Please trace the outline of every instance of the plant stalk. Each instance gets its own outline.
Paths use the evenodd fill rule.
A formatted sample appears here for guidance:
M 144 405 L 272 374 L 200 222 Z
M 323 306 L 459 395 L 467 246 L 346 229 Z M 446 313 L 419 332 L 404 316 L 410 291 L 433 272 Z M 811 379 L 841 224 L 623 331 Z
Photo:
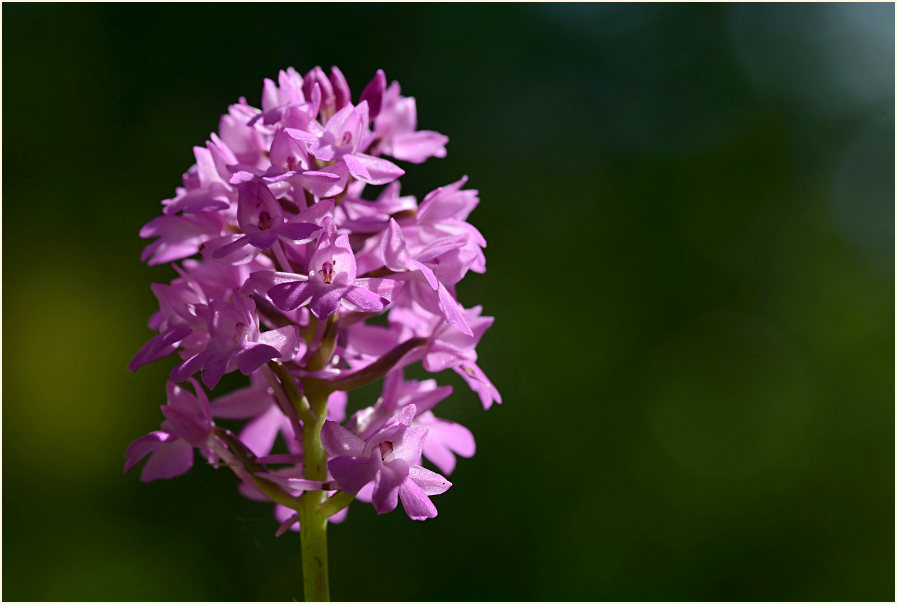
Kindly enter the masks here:
M 300 529 L 302 568 L 305 601 L 330 602 L 328 568 L 327 539 L 327 518 L 317 509 L 323 493 L 319 491 L 308 491 L 302 495 L 303 500 L 300 512 Z
M 318 508 L 326 495 L 323 491 L 307 491 L 301 495 L 300 520 L 300 530 L 304 592 L 306 601 L 329 601 L 329 588 L 327 542 L 327 515 Z M 312 417 L 303 422 L 304 474 L 306 479 L 326 481 L 327 477 L 327 455 L 320 438 L 322 428 L 327 416 L 327 393 L 306 392 Z

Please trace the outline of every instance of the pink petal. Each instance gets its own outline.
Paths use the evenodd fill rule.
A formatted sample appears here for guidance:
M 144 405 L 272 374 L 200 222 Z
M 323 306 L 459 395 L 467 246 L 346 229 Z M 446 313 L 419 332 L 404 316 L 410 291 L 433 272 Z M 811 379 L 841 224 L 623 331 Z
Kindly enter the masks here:
M 333 87 L 334 99 L 334 105 L 336 110 L 343 108 L 346 104 L 351 103 L 351 93 L 347 82 L 341 71 L 335 66 L 331 67 L 330 81 Z
M 360 97 L 360 102 L 367 101 L 369 108 L 369 113 L 371 120 L 379 115 L 382 105 L 383 98 L 386 87 L 386 77 L 383 70 L 378 69 L 374 77 L 366 86 L 363 90 Z
M 406 247 L 406 243 L 399 225 L 393 218 L 390 218 L 388 225 L 382 236 L 380 250 L 385 266 L 391 270 L 396 271 L 400 271 L 404 270 L 408 255 Z
M 343 299 L 353 305 L 358 310 L 366 312 L 374 312 L 382 310 L 389 301 L 382 298 L 377 294 L 361 287 L 349 286 L 343 297 Z
M 288 325 L 283 327 L 271 330 L 261 333 L 258 339 L 259 343 L 273 347 L 279 354 L 278 359 L 285 362 L 291 360 L 305 348 L 305 342 L 299 337 L 298 328 L 294 325 Z
M 156 450 L 164 443 L 171 441 L 176 440 L 178 436 L 161 431 L 154 431 L 132 442 L 128 447 L 125 454 L 126 460 L 124 472 L 128 472 L 147 455 Z
M 399 488 L 399 493 L 404 508 L 409 517 L 414 520 L 425 520 L 429 518 L 433 518 L 437 516 L 437 510 L 423 490 L 412 480 L 409 479 L 403 482 Z
M 407 479 L 409 466 L 403 459 L 395 459 L 390 462 L 382 464 L 374 488 L 372 496 L 372 504 L 379 515 L 394 510 L 398 502 L 398 491 L 402 483 Z
M 418 131 L 410 133 L 397 134 L 392 138 L 390 155 L 397 159 L 417 164 L 421 163 L 431 157 L 443 158 L 446 154 L 445 146 L 448 142 L 448 137 L 434 131 Z
M 280 427 L 283 414 L 275 405 L 270 405 L 267 411 L 247 424 L 240 433 L 239 438 L 256 456 L 263 456 L 268 454 L 272 449 Z
M 394 454 L 397 458 L 401 458 L 411 463 L 418 463 L 421 455 L 423 442 L 427 435 L 428 429 L 424 427 L 410 427 L 405 430 L 400 442 L 394 443 Z
M 427 282 L 431 289 L 437 290 L 440 285 L 433 271 L 428 267 L 419 261 L 412 259 L 408 259 L 405 264 L 406 268 L 411 271 L 416 271 L 420 272 Z
M 309 302 L 313 296 L 314 290 L 307 281 L 293 281 L 272 286 L 267 292 L 268 296 L 277 307 L 287 311 L 292 310 Z
M 440 283 L 438 289 L 439 305 L 447 322 L 453 325 L 466 335 L 473 337 L 473 333 L 464 316 L 463 310 L 460 306 L 449 293 L 445 287 Z
M 201 369 L 208 354 L 204 351 L 189 358 L 172 369 L 170 373 L 170 379 L 176 382 L 180 382 L 184 381 Z
M 169 479 L 188 472 L 193 464 L 193 447 L 181 438 L 161 447 L 154 452 L 145 465 L 141 475 L 141 481 L 148 482 L 159 479 Z
M 215 351 L 208 356 L 203 368 L 201 379 L 208 388 L 213 389 L 217 385 L 221 378 L 227 371 L 231 356 L 231 350 L 222 350 L 220 351 Z
M 371 458 L 342 456 L 331 459 L 328 463 L 328 469 L 340 488 L 348 493 L 356 493 L 374 478 L 377 472 L 377 466 Z
M 177 326 L 149 340 L 138 352 L 129 364 L 129 370 L 134 371 L 141 366 L 167 356 L 176 349 L 177 344 L 191 333 L 191 328 L 183 326 Z
M 182 438 L 193 446 L 197 447 L 202 446 L 209 433 L 211 426 L 204 424 L 201 419 L 191 414 L 170 405 L 163 405 L 161 409 L 165 417 L 170 423 L 176 433 Z
M 358 160 L 354 155 L 346 155 L 342 158 L 349 171 L 355 178 L 364 182 L 370 182 L 372 177 L 365 165 Z
M 275 533 L 275 537 L 280 537 L 289 530 L 298 531 L 300 527 L 298 512 L 294 512 L 288 508 L 278 505 L 276 509 L 281 508 L 290 512 L 292 512 L 278 527 Z
M 245 236 L 241 236 L 231 243 L 217 248 L 211 254 L 212 259 L 221 259 L 241 249 L 250 243 L 249 237 Z
M 309 171 L 303 172 L 299 180 L 304 188 L 313 194 L 319 197 L 330 197 L 339 194 L 345 188 L 348 177 L 348 171 L 340 162 L 327 167 L 326 170 L 316 171 Z
M 427 439 L 424 443 L 422 451 L 423 455 L 444 473 L 447 475 L 452 473 L 456 465 L 456 459 L 454 454 L 440 441 L 432 437 Z
M 401 176 L 405 173 L 402 169 L 387 160 L 360 153 L 357 153 L 351 156 L 343 156 L 351 172 L 352 168 L 346 160 L 350 157 L 357 161 L 356 165 L 364 168 L 364 171 L 370 176 L 364 177 L 353 171 L 353 175 L 358 179 L 369 184 L 378 185 L 386 184 L 393 181 Z
M 254 417 L 260 414 L 273 404 L 273 397 L 268 391 L 268 386 L 243 388 L 218 398 L 211 404 L 212 416 L 227 419 L 244 419 Z
M 364 447 L 364 442 L 347 429 L 335 421 L 327 420 L 321 430 L 321 442 L 326 452 L 331 456 L 352 456 L 361 457 Z
M 394 279 L 380 278 L 363 278 L 355 280 L 355 285 L 361 288 L 372 291 L 389 303 L 397 296 L 404 286 L 402 282 Z
M 307 240 L 311 240 L 312 236 L 320 230 L 320 226 L 310 223 L 302 222 L 284 223 L 278 230 L 279 235 L 288 239 L 299 242 L 303 242 Z
M 235 355 L 238 369 L 245 375 L 249 375 L 254 371 L 269 361 L 280 356 L 280 352 L 275 348 L 265 344 L 256 343 L 249 344 Z
M 440 475 L 420 466 L 412 466 L 409 471 L 409 478 L 420 487 L 423 492 L 428 495 L 434 495 L 443 493 L 451 487 L 452 483 Z
M 350 286 L 339 286 L 334 284 L 329 286 L 325 286 L 318 290 L 309 305 L 311 312 L 319 319 L 325 319 L 334 313 L 337 309 L 341 300 L 348 290 Z

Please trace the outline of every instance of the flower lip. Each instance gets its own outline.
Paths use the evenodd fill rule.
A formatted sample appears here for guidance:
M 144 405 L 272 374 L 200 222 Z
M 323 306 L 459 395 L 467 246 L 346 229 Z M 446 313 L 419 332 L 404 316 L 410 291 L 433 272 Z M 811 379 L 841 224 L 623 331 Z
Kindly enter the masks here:
M 382 459 L 385 463 L 393 460 L 395 456 L 394 453 L 394 447 L 392 441 L 387 440 L 380 443 L 378 448 Z
M 334 265 L 336 264 L 336 260 L 334 259 L 331 261 L 325 261 L 322 265 L 320 273 L 322 279 L 325 284 L 332 284 L 333 280 Z

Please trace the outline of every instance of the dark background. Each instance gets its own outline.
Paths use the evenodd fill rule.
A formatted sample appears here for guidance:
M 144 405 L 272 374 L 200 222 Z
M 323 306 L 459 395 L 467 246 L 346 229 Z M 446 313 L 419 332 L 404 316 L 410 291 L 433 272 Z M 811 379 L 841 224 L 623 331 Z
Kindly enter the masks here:
M 460 287 L 461 301 L 498 318 L 479 346 L 480 364 L 502 392 L 505 403 L 486 412 L 458 379 L 439 377 L 457 388 L 441 414 L 470 426 L 478 440 L 477 456 L 460 462 L 434 521 L 413 523 L 401 511 L 378 517 L 370 506 L 354 505 L 345 524 L 330 529 L 332 596 L 344 600 L 894 600 L 894 8 L 892 4 L 758 5 L 408 5 L 47 5 L 3 5 L 3 61 L 3 599 L 8 600 L 285 600 L 301 597 L 298 535 L 275 538 L 271 507 L 240 498 L 231 474 L 200 466 L 183 478 L 146 484 L 121 472 L 127 443 L 158 426 L 171 357 L 130 374 L 126 363 L 152 334 L 145 322 L 157 306 L 148 284 L 174 278 L 171 268 L 141 265 L 139 227 L 156 216 L 229 103 L 243 95 L 257 107 L 263 79 L 286 67 L 340 66 L 357 95 L 378 67 L 418 101 L 420 127 L 449 135 L 448 157 L 408 168 L 402 191 L 419 196 L 466 173 L 483 200 L 470 219 L 488 238 L 488 273 L 470 276 Z

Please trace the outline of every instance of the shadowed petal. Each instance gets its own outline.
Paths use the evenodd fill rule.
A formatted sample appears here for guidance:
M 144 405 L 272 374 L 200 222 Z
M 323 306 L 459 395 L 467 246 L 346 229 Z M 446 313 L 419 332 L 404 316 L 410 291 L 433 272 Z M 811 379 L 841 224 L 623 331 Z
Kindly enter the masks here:
M 210 351 L 206 361 L 205 361 L 201 377 L 202 381 L 209 389 L 213 389 L 218 383 L 223 375 L 227 372 L 227 368 L 232 355 L 233 350 L 218 350 L 214 351 Z
M 294 281 L 278 284 L 273 286 L 267 291 L 267 295 L 278 308 L 288 311 L 292 310 L 309 302 L 314 294 L 314 289 L 308 281 Z
M 181 438 L 171 443 L 167 443 L 154 452 L 145 465 L 140 478 L 144 483 L 159 479 L 169 479 L 187 472 L 193 466 L 193 447 Z
M 280 352 L 275 348 L 269 345 L 260 343 L 247 344 L 245 348 L 237 353 L 234 358 L 241 373 L 247 376 L 270 360 L 280 356 Z
M 202 446 L 209 433 L 211 426 L 207 424 L 200 418 L 170 405 L 164 405 L 161 408 L 163 414 L 178 435 L 191 445 L 197 447 Z
M 255 247 L 262 250 L 266 250 L 272 246 L 277 240 L 278 236 L 278 232 L 271 230 L 265 230 L 252 233 L 247 236 L 250 244 Z
M 284 223 L 278 230 L 279 235 L 286 238 L 294 241 L 303 242 L 303 240 L 310 240 L 315 233 L 320 230 L 319 226 L 312 223 L 300 222 Z
M 211 254 L 212 259 L 221 259 L 241 249 L 250 243 L 250 238 L 246 236 L 242 236 L 231 243 L 222 246 L 216 249 Z
M 325 421 L 324 425 L 321 431 L 321 442 L 326 452 L 331 456 L 361 456 L 364 448 L 364 442 L 340 424 L 334 421 Z
M 208 355 L 205 350 L 189 358 L 173 368 L 170 373 L 170 378 L 175 382 L 180 382 L 184 381 L 193 375 L 202 368 Z
M 191 333 L 191 328 L 182 325 L 173 328 L 149 340 L 137 353 L 129 365 L 129 370 L 134 371 L 141 366 L 162 358 L 168 355 L 175 350 L 177 344 Z
M 390 462 L 382 464 L 374 488 L 372 496 L 372 502 L 378 514 L 390 512 L 395 508 L 398 502 L 398 491 L 401 484 L 408 478 L 409 463 L 402 459 L 395 459 Z
M 341 489 L 351 494 L 357 493 L 362 487 L 375 478 L 378 464 L 373 459 L 366 457 L 343 456 L 332 459 L 328 463 L 328 467 L 334 479 Z
M 266 455 L 271 451 L 282 423 L 283 413 L 274 405 L 270 405 L 267 411 L 247 424 L 240 433 L 239 438 L 256 456 L 260 457 Z
M 126 460 L 124 472 L 128 472 L 147 455 L 156 450 L 164 443 L 176 440 L 178 436 L 161 431 L 154 431 L 132 442 L 127 449 L 125 454 Z
M 211 405 L 212 416 L 227 419 L 244 419 L 254 417 L 260 414 L 273 404 L 273 399 L 266 386 L 244 388 L 217 398 Z
M 340 301 L 350 288 L 350 286 L 341 286 L 333 284 L 329 286 L 322 286 L 312 299 L 309 305 L 311 312 L 320 319 L 324 319 L 330 316 L 337 310 Z
M 286 517 L 278 527 L 275 533 L 275 537 L 280 537 L 289 530 L 300 531 L 299 513 L 279 505 L 275 509 L 275 517 L 279 520 L 278 510 L 284 510 L 286 513 Z

